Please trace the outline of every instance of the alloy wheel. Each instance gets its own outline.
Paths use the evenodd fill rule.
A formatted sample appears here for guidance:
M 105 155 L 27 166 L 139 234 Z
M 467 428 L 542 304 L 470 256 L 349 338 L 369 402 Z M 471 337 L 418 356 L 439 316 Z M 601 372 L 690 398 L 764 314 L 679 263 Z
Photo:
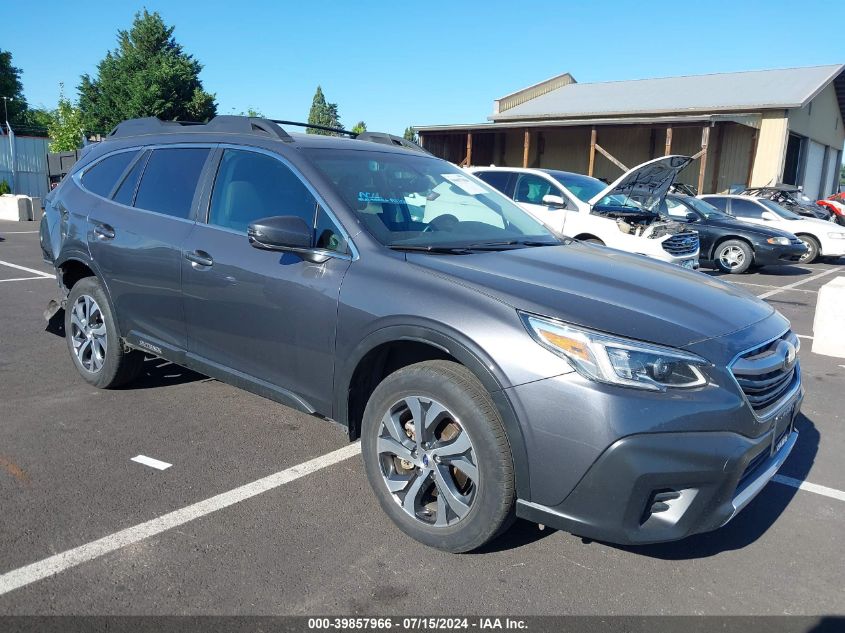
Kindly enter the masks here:
M 477 491 L 479 477 L 474 447 L 468 433 L 455 415 L 439 402 L 422 396 L 408 396 L 397 402 L 385 413 L 380 424 L 377 445 L 381 474 L 385 484 L 396 502 L 408 515 L 425 524 L 436 527 L 452 526 L 469 513 Z
M 726 268 L 731 270 L 740 267 L 745 262 L 746 256 L 742 249 L 737 246 L 729 246 L 721 251 L 719 258 L 721 264 Z
M 107 332 L 103 313 L 97 302 L 93 297 L 83 294 L 78 297 L 71 309 L 71 339 L 76 357 L 84 369 L 93 373 L 99 372 L 104 365 L 107 349 Z

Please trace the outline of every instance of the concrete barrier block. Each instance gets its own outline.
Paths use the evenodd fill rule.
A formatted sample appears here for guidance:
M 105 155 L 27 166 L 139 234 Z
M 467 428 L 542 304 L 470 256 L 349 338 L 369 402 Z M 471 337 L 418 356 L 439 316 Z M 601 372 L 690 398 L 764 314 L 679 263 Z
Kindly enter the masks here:
M 818 295 L 813 328 L 813 342 L 812 349 L 814 353 L 841 358 L 845 358 L 845 276 L 839 276 L 820 288 Z
M 0 196 L 0 220 L 21 221 L 28 221 L 32 219 L 31 205 L 31 201 L 29 197 L 25 196 L 11 195 L 8 194 Z

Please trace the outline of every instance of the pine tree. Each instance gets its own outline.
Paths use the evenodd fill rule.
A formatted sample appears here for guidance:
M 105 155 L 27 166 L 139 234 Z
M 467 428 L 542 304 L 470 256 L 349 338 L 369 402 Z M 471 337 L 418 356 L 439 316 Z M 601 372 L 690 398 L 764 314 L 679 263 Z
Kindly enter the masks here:
M 123 120 L 136 117 L 155 116 L 165 120 L 182 120 L 205 121 L 217 114 L 213 95 L 204 91 L 198 75 L 203 66 L 184 50 L 173 38 L 174 27 L 166 25 L 158 13 L 145 11 L 136 14 L 131 29 L 118 31 L 118 47 L 108 52 L 97 68 L 97 76 L 82 75 L 79 89 L 79 105 L 86 129 L 97 131 L 107 131 Z
M 21 70 L 12 65 L 12 54 L 7 51 L 0 50 L 0 95 L 9 98 L 5 105 L 8 112 L 8 120 L 12 125 L 26 123 L 27 109 L 27 103 L 23 93 L 23 87 L 20 78 Z M 0 109 L 0 122 L 5 123 L 5 113 Z M 4 105 L 0 100 L 0 108 Z
M 337 104 L 327 102 L 320 86 L 318 84 L 309 113 L 308 120 L 308 125 L 316 125 L 343 129 L 339 117 Z M 308 128 L 306 133 L 326 135 L 336 135 L 336 133 L 318 129 Z

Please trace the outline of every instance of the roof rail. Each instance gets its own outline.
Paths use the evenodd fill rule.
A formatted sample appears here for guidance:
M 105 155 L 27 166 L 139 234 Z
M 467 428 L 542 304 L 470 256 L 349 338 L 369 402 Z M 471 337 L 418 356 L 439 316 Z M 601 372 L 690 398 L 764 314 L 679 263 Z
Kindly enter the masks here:
M 386 133 L 365 131 L 354 138 L 360 140 L 396 146 L 415 151 L 430 154 L 427 150 L 412 141 L 396 135 Z
M 286 142 L 294 142 L 293 138 L 279 124 L 325 131 L 348 136 L 354 139 L 389 145 L 427 154 L 431 154 L 419 145 L 402 137 L 386 133 L 366 131 L 360 134 L 339 128 L 292 121 L 230 115 L 218 115 L 206 123 L 182 121 L 164 121 L 154 117 L 130 119 L 120 123 L 107 135 L 109 139 L 168 133 L 192 133 L 213 132 L 267 135 Z
M 218 115 L 206 123 L 179 121 L 163 121 L 155 117 L 151 117 L 132 119 L 121 122 L 109 133 L 108 138 L 120 138 L 151 134 L 174 133 L 220 132 L 227 133 L 255 133 L 264 134 L 288 142 L 293 142 L 293 138 L 282 128 L 274 122 L 263 118 L 228 115 Z

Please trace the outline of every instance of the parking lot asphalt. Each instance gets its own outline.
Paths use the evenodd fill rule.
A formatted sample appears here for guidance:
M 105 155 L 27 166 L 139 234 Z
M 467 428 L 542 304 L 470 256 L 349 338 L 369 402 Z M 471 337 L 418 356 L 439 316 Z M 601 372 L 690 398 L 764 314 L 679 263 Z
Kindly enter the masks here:
M 62 336 L 49 332 L 41 313 L 56 294 L 50 268 L 41 261 L 33 224 L 0 222 L 0 595 L 0 614 L 661 614 L 845 614 L 845 487 L 843 411 L 845 360 L 812 353 L 813 319 L 819 287 L 845 272 L 845 261 L 764 269 L 749 275 L 723 277 L 766 300 L 788 317 L 802 340 L 801 358 L 807 395 L 799 423 L 800 440 L 781 472 L 793 485 L 773 482 L 725 528 L 676 543 L 631 548 L 602 544 L 523 522 L 481 552 L 455 556 L 427 548 L 402 535 L 377 507 L 357 453 L 287 482 L 285 475 L 262 493 L 246 485 L 347 446 L 344 429 L 162 361 L 148 361 L 144 378 L 123 390 L 97 391 L 77 376 Z M 239 502 L 199 503 L 232 490 L 249 490 Z M 173 465 L 161 471 L 130 460 L 141 454 Z M 169 528 L 154 520 L 185 507 L 191 510 Z M 98 556 L 90 544 L 77 559 L 61 553 L 94 542 L 108 543 Z M 113 534 L 151 521 L 159 528 L 122 537 Z M 13 588 L 10 578 L 31 580 Z

